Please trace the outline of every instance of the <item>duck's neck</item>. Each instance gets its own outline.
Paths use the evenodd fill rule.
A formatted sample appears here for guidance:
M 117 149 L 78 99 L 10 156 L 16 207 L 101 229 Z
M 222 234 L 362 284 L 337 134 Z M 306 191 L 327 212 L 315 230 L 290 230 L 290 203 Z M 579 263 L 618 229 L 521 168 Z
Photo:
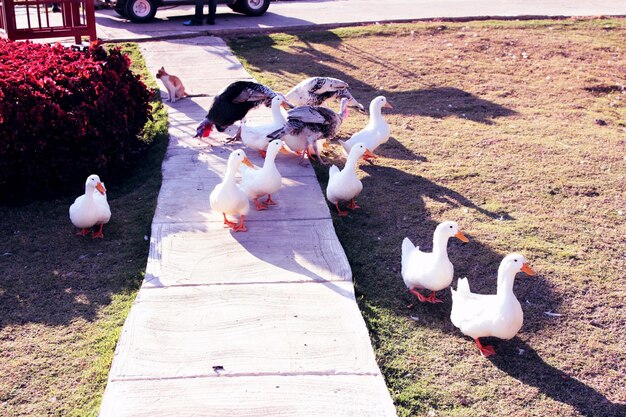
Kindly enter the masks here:
M 279 121 L 283 119 L 282 113 L 281 112 L 281 108 L 280 104 L 273 104 L 271 109 L 272 115 L 274 121 Z
M 346 99 L 342 99 L 340 106 L 339 115 L 342 120 L 346 118 L 347 118 L 348 114 L 347 100 Z
M 96 190 L 96 188 L 92 186 L 93 187 L 86 186 L 85 189 L 85 197 L 86 201 L 90 202 L 93 201 L 94 197 L 94 193 Z
M 358 160 L 360 156 L 354 152 L 350 153 L 349 153 L 344 169 L 348 168 L 353 170 L 356 171 L 357 165 Z
M 370 118 L 369 122 L 370 126 L 371 124 L 380 123 L 383 119 L 382 115 L 382 111 L 380 107 L 376 105 L 370 105 L 370 110 L 369 108 L 370 114 Z
M 224 178 L 223 183 L 224 184 L 234 184 L 235 182 L 235 178 L 237 170 L 239 166 L 239 163 L 234 161 L 229 161 Z
M 266 167 L 271 168 L 275 167 L 275 160 L 278 151 L 272 149 L 267 151 L 263 167 L 264 168 Z
M 447 246 L 448 242 L 448 238 L 436 232 L 435 233 L 433 239 L 433 253 L 437 256 L 442 256 L 448 259 Z
M 498 272 L 497 293 L 498 297 L 505 297 L 509 295 L 513 295 L 513 290 L 514 280 L 516 273 L 499 268 Z

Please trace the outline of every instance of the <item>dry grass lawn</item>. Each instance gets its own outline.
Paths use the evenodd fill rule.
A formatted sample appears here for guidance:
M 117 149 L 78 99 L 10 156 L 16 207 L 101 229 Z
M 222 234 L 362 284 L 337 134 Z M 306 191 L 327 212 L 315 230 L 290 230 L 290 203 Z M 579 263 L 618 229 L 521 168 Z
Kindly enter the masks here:
M 377 95 L 385 95 L 395 107 L 384 113 L 392 128 L 392 139 L 376 151 L 382 156 L 372 165 L 362 162 L 359 171 L 365 188 L 357 201 L 363 207 L 344 218 L 335 218 L 336 230 L 351 262 L 360 305 L 368 325 L 379 363 L 401 416 L 611 416 L 626 415 L 625 281 L 626 141 L 626 20 L 564 20 L 558 21 L 439 23 L 363 27 L 320 32 L 233 38 L 229 42 L 258 80 L 284 92 L 307 76 L 332 76 L 348 81 L 354 96 L 366 105 Z M 489 360 L 480 356 L 472 340 L 462 335 L 449 321 L 451 302 L 449 290 L 442 293 L 444 304 L 423 305 L 407 292 L 400 275 L 400 244 L 405 235 L 423 248 L 430 249 L 434 227 L 445 219 L 457 220 L 471 243 L 449 242 L 449 255 L 455 266 L 455 279 L 467 276 L 475 292 L 494 293 L 498 265 L 504 255 L 515 251 L 525 255 L 538 276 L 518 274 L 514 290 L 523 305 L 526 320 L 520 334 L 510 341 L 493 340 L 498 356 Z M 341 129 L 340 138 L 346 139 L 366 123 L 367 117 L 352 113 Z M 329 169 L 316 167 L 323 188 Z M 334 163 L 344 164 L 338 148 L 334 146 Z

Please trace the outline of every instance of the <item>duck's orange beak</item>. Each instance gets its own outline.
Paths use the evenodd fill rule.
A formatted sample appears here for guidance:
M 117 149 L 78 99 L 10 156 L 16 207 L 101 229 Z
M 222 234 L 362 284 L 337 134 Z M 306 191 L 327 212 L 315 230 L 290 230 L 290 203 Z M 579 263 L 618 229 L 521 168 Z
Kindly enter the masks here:
M 280 152 L 286 155 L 292 155 L 292 154 L 285 146 L 281 146 L 279 149 L 279 153 Z
M 247 166 L 254 169 L 259 169 L 246 157 L 245 157 L 242 162 Z
M 525 273 L 530 276 L 532 276 L 537 275 L 527 263 L 524 263 L 521 269 L 521 271 Z
M 381 107 L 386 108 L 393 109 L 393 108 L 392 104 L 388 101 L 386 101 L 386 103 Z
M 466 243 L 470 241 L 469 240 L 461 231 L 458 231 L 455 235 L 455 237 L 462 241 Z
M 372 159 L 377 158 L 377 155 L 373 154 L 370 150 L 366 148 L 365 152 L 363 156 L 364 159 Z
M 101 182 L 98 182 L 96 186 L 96 189 L 103 195 L 105 194 L 106 190 Z

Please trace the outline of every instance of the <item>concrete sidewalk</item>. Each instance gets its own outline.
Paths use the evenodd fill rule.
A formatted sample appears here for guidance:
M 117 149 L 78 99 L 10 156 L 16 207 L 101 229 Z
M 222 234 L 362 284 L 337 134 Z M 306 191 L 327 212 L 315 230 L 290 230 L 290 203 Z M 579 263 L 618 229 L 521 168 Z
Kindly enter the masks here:
M 106 41 L 130 41 L 164 39 L 176 37 L 189 37 L 207 34 L 217 35 L 224 34 L 252 33 L 296 29 L 304 30 L 314 28 L 333 27 L 350 24 L 381 22 L 396 22 L 442 18 L 503 18 L 589 16 L 626 16 L 626 0 L 480 0 L 386 0 L 382 2 L 378 0 L 290 0 L 272 2 L 267 13 L 259 17 L 249 17 L 234 13 L 226 6 L 218 5 L 216 26 L 185 27 L 181 24 L 194 14 L 193 6 L 163 7 L 158 10 L 155 21 L 147 24 L 134 24 L 121 17 L 113 10 L 96 11 L 98 37 Z
M 182 99 L 169 107 L 170 142 L 163 166 L 163 181 L 153 222 L 146 277 L 125 324 L 116 351 L 100 412 L 101 416 L 394 416 L 395 408 L 374 357 L 367 330 L 355 300 L 349 264 L 335 234 L 330 213 L 312 168 L 299 166 L 296 158 L 279 155 L 277 162 L 285 187 L 275 196 L 278 205 L 260 213 L 253 209 L 246 219 L 249 231 L 239 234 L 223 227 L 221 214 L 210 211 L 209 192 L 221 181 L 232 146 L 221 145 L 213 138 L 213 148 L 193 137 L 197 123 L 203 118 L 213 98 Z M 214 92 L 233 81 L 251 78 L 219 37 L 201 37 L 192 39 L 141 43 L 142 51 L 152 73 L 162 65 L 185 80 L 188 92 Z M 269 110 L 251 112 L 251 123 L 270 117 Z M 263 163 L 256 152 L 247 152 L 257 166 Z M 191 60 L 203 65 L 187 65 Z

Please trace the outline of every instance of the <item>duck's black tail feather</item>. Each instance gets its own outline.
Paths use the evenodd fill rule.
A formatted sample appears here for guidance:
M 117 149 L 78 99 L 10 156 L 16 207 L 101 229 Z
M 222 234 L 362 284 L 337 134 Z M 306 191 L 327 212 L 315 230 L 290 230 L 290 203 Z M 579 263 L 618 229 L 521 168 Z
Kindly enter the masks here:
M 268 134 L 267 137 L 273 140 L 276 139 L 281 139 L 284 135 L 285 137 L 286 132 L 284 127 L 281 127 L 275 131 Z

